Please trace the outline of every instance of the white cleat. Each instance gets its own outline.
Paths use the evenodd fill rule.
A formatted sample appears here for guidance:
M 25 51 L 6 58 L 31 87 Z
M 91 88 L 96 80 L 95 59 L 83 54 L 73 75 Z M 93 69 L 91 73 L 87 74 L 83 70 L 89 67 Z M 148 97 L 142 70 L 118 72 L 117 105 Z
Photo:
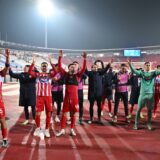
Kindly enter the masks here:
M 29 124 L 29 120 L 25 120 L 22 124 L 23 125 L 28 125 Z
M 110 111 L 109 114 L 108 114 L 111 119 L 113 116 L 113 115 Z
M 104 112 L 102 110 L 101 112 L 101 116 L 104 116 Z
M 39 136 L 39 135 L 41 131 L 41 129 L 40 128 L 36 128 L 33 134 L 35 136 Z
M 49 129 L 46 129 L 44 133 L 45 137 L 50 138 L 51 137 L 50 134 Z
M 61 129 L 60 132 L 57 133 L 56 136 L 59 137 L 63 135 L 65 135 L 65 130 L 63 129 Z
M 112 118 L 112 122 L 117 123 L 117 116 L 115 116 Z
M 71 129 L 70 134 L 72 136 L 76 136 L 76 134 L 74 130 L 75 129 Z
M 56 123 L 60 123 L 60 120 L 58 116 L 56 114 L 55 121 Z
M 92 120 L 90 120 L 89 119 L 88 124 L 92 124 Z

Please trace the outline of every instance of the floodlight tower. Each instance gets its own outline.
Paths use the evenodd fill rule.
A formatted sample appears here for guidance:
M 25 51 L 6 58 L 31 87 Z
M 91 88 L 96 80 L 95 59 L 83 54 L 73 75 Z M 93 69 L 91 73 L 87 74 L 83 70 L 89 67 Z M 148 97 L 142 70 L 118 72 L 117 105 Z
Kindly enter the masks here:
M 45 48 L 49 47 L 48 46 L 48 17 L 52 15 L 54 7 L 53 8 L 53 4 L 51 0 L 39 0 L 38 3 L 39 1 L 38 6 L 39 10 L 41 14 L 45 19 Z

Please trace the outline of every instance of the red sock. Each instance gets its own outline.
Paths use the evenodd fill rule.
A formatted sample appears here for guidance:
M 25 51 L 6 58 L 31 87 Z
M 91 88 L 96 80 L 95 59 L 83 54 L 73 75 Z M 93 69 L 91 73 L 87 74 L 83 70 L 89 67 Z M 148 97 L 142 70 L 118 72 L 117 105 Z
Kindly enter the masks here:
M 74 114 L 71 118 L 71 129 L 75 126 L 76 120 L 76 116 Z
M 102 99 L 101 107 L 101 111 L 103 111 L 105 106 L 105 99 Z
M 2 129 L 2 133 L 3 139 L 6 138 L 7 138 L 7 128 L 2 128 L 1 131 Z
M 135 106 L 131 106 L 130 109 L 130 113 L 134 112 L 133 111 L 133 107 Z
M 111 112 L 111 108 L 112 104 L 111 101 L 108 101 L 108 104 L 109 112 Z
M 61 122 L 61 129 L 64 129 L 66 125 L 66 116 L 64 115 L 62 115 Z
M 49 112 L 47 113 L 46 114 L 46 128 L 47 130 L 50 126 L 51 113 Z
M 36 115 L 35 121 L 36 121 L 37 128 L 40 128 L 40 115 Z

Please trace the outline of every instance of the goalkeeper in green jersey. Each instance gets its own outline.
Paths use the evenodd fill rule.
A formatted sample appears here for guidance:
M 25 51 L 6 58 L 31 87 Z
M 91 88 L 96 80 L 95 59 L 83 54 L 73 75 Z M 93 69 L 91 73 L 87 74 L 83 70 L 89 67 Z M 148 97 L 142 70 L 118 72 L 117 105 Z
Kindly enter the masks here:
M 141 78 L 141 82 L 140 95 L 138 101 L 138 108 L 136 113 L 134 129 L 138 130 L 138 122 L 140 117 L 140 113 L 143 107 L 144 108 L 146 106 L 148 110 L 148 121 L 147 126 L 149 130 L 152 130 L 151 120 L 152 116 L 152 111 L 154 107 L 154 78 L 158 75 L 160 75 L 160 70 L 152 71 L 151 72 L 151 67 L 150 62 L 145 62 L 144 65 L 144 71 L 142 70 L 137 70 L 132 66 L 131 61 L 129 58 L 128 61 L 131 71 Z

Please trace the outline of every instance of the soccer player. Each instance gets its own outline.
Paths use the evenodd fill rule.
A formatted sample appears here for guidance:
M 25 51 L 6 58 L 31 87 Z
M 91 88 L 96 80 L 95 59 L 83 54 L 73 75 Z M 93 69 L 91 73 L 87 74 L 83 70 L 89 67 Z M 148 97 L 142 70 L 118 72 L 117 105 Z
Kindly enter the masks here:
M 6 75 L 7 71 L 9 67 L 9 57 L 10 51 L 7 49 L 5 49 L 5 54 L 6 60 L 5 67 L 4 69 L 0 71 L 0 120 L 2 135 L 3 138 L 2 143 L 2 147 L 6 147 L 5 148 L 8 146 L 7 131 L 7 125 L 5 119 L 5 109 L 2 97 L 2 85 L 4 78 Z
M 147 124 L 148 130 L 152 130 L 151 120 L 152 118 L 152 112 L 154 105 L 154 78 L 159 75 L 160 75 L 160 70 L 153 71 L 149 71 L 151 70 L 151 66 L 150 62 L 145 62 L 144 65 L 144 71 L 140 70 L 141 71 L 138 71 L 132 66 L 131 61 L 132 60 L 128 59 L 128 63 L 131 69 L 131 71 L 141 78 L 141 82 L 140 95 L 138 101 L 138 108 L 136 114 L 134 129 L 138 130 L 138 123 L 140 116 L 141 109 L 145 107 L 145 105 L 148 109 L 148 122 Z
M 156 113 L 158 104 L 160 100 L 160 75 L 158 75 L 155 79 L 155 92 L 154 97 L 155 101 L 153 113 L 153 118 L 156 118 Z M 160 70 L 160 65 L 157 65 L 157 70 Z
M 34 132 L 34 136 L 38 136 L 42 139 L 44 139 L 44 136 L 48 138 L 50 137 L 49 126 L 50 128 L 50 122 L 52 107 L 52 101 L 51 86 L 51 82 L 53 77 L 55 76 L 56 72 L 54 72 L 48 73 L 48 63 L 46 62 L 42 62 L 41 65 L 41 71 L 43 72 L 36 72 L 33 70 L 35 65 L 35 60 L 33 57 L 33 61 L 29 69 L 29 74 L 33 77 L 37 79 L 37 83 L 36 106 L 36 116 L 35 121 L 36 119 L 36 125 L 37 127 Z M 43 133 L 40 127 L 40 119 L 41 113 L 44 109 L 44 105 L 45 106 L 46 116 L 46 125 L 45 132 Z M 51 62 L 51 57 L 49 57 L 49 61 L 51 65 L 53 70 L 56 71 L 55 67 Z
M 57 110 L 55 118 L 55 122 L 59 123 L 60 121 L 60 115 L 61 107 L 63 100 L 63 84 L 64 82 L 63 77 L 59 71 L 58 64 L 55 64 L 56 72 L 57 72 L 56 74 L 52 79 L 52 102 L 54 107 L 54 102 L 56 102 L 57 106 Z
M 67 73 L 62 67 L 62 60 L 63 52 L 61 51 L 59 51 L 59 58 L 58 65 L 61 73 L 64 77 L 65 83 L 65 96 L 64 100 L 63 107 L 61 122 L 61 128 L 60 132 L 57 133 L 56 136 L 60 136 L 65 134 L 65 127 L 66 123 L 67 113 L 70 112 L 71 118 L 71 134 L 72 136 L 76 136 L 76 134 L 73 128 L 74 128 L 76 121 L 76 115 L 75 115 L 78 110 L 78 82 L 82 77 L 82 76 L 85 71 L 86 67 L 86 58 L 87 54 L 84 52 L 82 56 L 84 57 L 83 65 L 82 69 L 78 72 L 76 72 L 75 67 L 75 66 L 73 63 L 68 65 L 68 67 L 69 71 Z
M 78 93 L 79 107 L 79 122 L 82 126 L 83 124 L 83 119 L 82 121 L 83 115 L 83 102 L 84 98 L 83 89 L 83 80 L 84 80 L 88 77 L 84 74 L 83 73 L 82 77 L 78 82 Z M 76 73 L 77 72 L 80 70 L 79 63 L 76 61 L 73 62 L 73 63 L 75 66 Z
M 128 73 L 126 64 L 122 63 L 120 69 L 118 73 L 116 73 L 115 78 L 115 100 L 114 111 L 114 115 L 112 120 L 113 122 L 117 122 L 117 116 L 118 108 L 120 100 L 120 98 L 123 102 L 125 111 L 126 121 L 127 122 L 129 122 L 128 113 L 128 87 L 129 77 L 129 73 Z
M 28 107 L 31 106 L 32 110 L 32 117 L 34 121 L 35 119 L 35 113 L 36 97 L 36 78 L 32 78 L 32 77 L 28 72 L 30 65 L 25 65 L 24 70 L 24 72 L 18 73 L 14 73 L 11 69 L 10 67 L 9 73 L 12 78 L 14 78 L 19 79 L 20 85 L 20 91 L 19 102 L 19 106 L 23 106 L 24 107 L 25 117 L 26 120 L 23 123 L 23 125 L 27 125 L 29 122 L 29 112 Z

